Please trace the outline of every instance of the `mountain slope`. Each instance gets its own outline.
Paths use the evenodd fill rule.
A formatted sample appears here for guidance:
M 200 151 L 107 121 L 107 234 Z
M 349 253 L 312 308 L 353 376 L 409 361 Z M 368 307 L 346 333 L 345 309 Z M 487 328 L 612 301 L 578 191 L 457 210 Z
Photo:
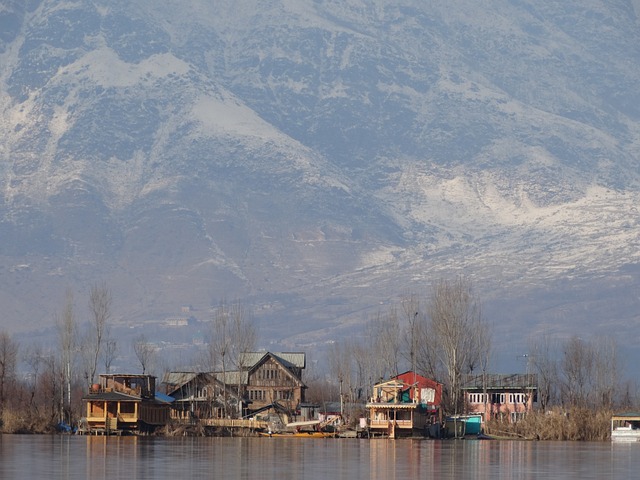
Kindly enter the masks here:
M 524 0 L 491 2 L 490 6 L 467 0 L 448 2 L 351 0 L 338 2 L 303 0 L 210 2 L 32 1 L 0 6 L 0 180 L 1 296 L 8 325 L 17 331 L 49 326 L 68 286 L 82 293 L 91 282 L 104 279 L 112 288 L 122 323 L 151 320 L 173 315 L 184 304 L 194 305 L 205 320 L 207 308 L 224 298 L 241 298 L 253 306 L 267 336 L 291 346 L 328 339 L 410 290 L 425 292 L 433 278 L 464 272 L 472 277 L 494 321 L 504 325 L 504 342 L 541 330 L 561 307 L 565 313 L 557 331 L 571 332 L 579 321 L 598 331 L 607 304 L 625 292 L 629 302 L 610 321 L 631 332 L 637 321 L 638 205 L 640 126 L 640 34 L 637 2 L 610 0 L 536 2 Z M 609 292 L 583 313 L 584 292 Z M 608 279 L 614 279 L 620 288 L 611 292 Z M 563 293 L 560 303 L 548 289 Z

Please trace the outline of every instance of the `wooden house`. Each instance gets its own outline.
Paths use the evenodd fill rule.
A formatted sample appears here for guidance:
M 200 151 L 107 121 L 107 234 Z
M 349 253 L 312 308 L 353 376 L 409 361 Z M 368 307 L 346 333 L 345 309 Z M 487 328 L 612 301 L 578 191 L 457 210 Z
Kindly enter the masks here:
M 472 414 L 480 414 L 485 422 L 492 418 L 500 417 L 505 418 L 512 422 L 516 422 L 524 416 L 527 412 L 532 411 L 537 403 L 537 374 L 486 374 L 484 375 L 467 375 L 463 377 L 461 388 L 464 394 L 466 412 Z
M 230 416 L 237 416 L 242 407 L 242 400 L 238 398 L 237 392 L 230 386 L 225 387 L 216 377 L 214 373 L 202 372 L 169 372 L 164 375 L 163 382 L 165 393 L 174 399 L 171 405 L 171 420 L 187 423 L 197 423 L 202 421 L 206 422 L 213 419 L 220 419 Z M 225 401 L 227 406 L 225 411 Z
M 401 436 L 422 435 L 429 435 L 430 427 L 440 421 L 440 405 L 442 394 L 442 385 L 432 380 L 412 372 L 407 372 L 373 385 L 373 394 L 366 406 L 369 413 L 368 427 L 372 435 L 385 435 L 393 439 Z
M 269 412 L 276 413 L 286 421 L 290 421 L 304 401 L 306 385 L 302 381 L 302 372 L 305 367 L 306 357 L 304 353 L 249 352 L 242 355 L 240 359 L 240 369 L 223 372 L 171 372 L 162 379 L 166 392 L 175 399 L 172 410 L 172 416 L 182 421 L 192 418 L 214 420 L 224 417 L 224 406 L 226 400 L 226 418 L 247 418 L 259 413 L 265 414 Z M 221 424 L 225 422 L 207 422 L 211 424 Z
M 249 401 L 249 412 L 255 412 L 276 403 L 288 410 L 293 411 L 298 409 L 300 404 L 305 401 L 306 386 L 302 380 L 302 372 L 306 365 L 306 355 L 302 353 L 284 353 L 258 352 L 244 354 L 242 360 L 243 367 L 246 371 L 245 398 Z
M 123 374 L 100 374 L 99 383 L 92 385 L 89 392 L 83 399 L 86 405 L 86 426 L 90 433 L 148 432 L 166 424 L 169 418 L 169 408 L 170 402 L 164 398 L 156 398 L 155 385 L 156 377 L 149 375 Z

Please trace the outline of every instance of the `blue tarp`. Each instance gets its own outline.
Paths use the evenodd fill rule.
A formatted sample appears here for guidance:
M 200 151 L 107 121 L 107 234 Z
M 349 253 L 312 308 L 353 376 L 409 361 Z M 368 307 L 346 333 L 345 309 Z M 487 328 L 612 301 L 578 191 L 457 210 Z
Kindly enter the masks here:
M 172 403 L 175 399 L 172 397 L 168 395 L 164 394 L 160 392 L 155 392 L 155 396 L 156 400 L 157 400 L 168 403 Z

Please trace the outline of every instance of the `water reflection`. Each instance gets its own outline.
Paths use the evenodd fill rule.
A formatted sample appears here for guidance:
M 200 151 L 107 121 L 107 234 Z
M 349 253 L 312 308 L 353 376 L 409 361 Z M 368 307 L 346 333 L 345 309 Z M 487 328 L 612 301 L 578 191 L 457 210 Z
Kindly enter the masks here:
M 579 443 L 567 442 L 531 442 L 396 440 L 238 438 L 186 438 L 35 436 L 0 436 L 0 479 L 52 478 L 57 479 L 111 479 L 115 478 L 140 479 L 232 478 L 243 479 L 339 479 L 404 480 L 418 478 L 498 480 L 503 479 L 567 479 L 634 478 L 640 469 L 640 444 Z

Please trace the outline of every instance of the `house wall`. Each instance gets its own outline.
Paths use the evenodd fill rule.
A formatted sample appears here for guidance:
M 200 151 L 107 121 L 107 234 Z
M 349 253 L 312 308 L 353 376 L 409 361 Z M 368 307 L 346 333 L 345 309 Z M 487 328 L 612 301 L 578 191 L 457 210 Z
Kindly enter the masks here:
M 150 402 L 141 402 L 139 409 L 139 420 L 149 425 L 157 426 L 166 424 L 170 416 L 169 405 L 153 404 Z
M 485 394 L 480 392 L 465 392 L 465 399 L 468 413 L 475 413 L 483 415 L 483 420 L 486 421 L 499 415 L 508 415 L 510 421 L 516 421 L 519 415 L 533 410 L 533 396 L 531 392 L 523 391 L 492 391 Z

